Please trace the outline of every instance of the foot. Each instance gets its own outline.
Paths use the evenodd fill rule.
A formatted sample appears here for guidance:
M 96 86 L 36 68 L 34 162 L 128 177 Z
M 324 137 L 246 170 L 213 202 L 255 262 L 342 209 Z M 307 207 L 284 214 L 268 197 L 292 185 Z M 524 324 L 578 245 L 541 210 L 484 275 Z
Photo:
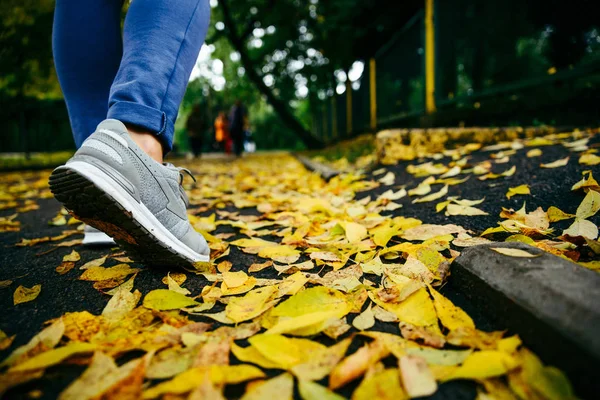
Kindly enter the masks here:
M 186 211 L 188 199 L 181 185 L 183 178 L 182 170 L 169 164 L 161 164 L 150 157 L 132 139 L 124 125 L 116 120 L 105 120 L 66 164 L 54 170 L 50 178 L 50 188 L 56 198 L 80 220 L 106 233 L 127 250 L 133 258 L 150 265 L 182 266 L 209 261 L 210 250 L 204 238 L 189 223 Z
M 117 243 L 109 236 L 105 233 L 89 225 L 84 225 L 84 237 L 82 243 L 85 246 L 113 246 Z

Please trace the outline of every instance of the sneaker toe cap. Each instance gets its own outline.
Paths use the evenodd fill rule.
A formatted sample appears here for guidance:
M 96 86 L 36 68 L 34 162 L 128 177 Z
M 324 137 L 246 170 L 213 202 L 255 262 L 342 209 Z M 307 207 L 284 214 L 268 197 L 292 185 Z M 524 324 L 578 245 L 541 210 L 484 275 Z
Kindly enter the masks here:
M 208 256 L 210 255 L 210 250 L 208 244 L 205 239 L 201 234 L 197 232 L 191 227 L 188 231 L 180 240 L 195 252 L 201 255 Z

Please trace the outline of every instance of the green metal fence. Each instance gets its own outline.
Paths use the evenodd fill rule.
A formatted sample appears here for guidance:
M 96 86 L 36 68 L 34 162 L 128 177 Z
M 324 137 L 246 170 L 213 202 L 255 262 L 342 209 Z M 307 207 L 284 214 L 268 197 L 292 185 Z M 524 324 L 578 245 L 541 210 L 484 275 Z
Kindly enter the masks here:
M 320 101 L 320 105 L 313 107 L 315 119 L 321 121 L 314 133 L 328 142 L 367 132 L 389 127 L 480 125 L 553 124 L 568 125 L 599 125 L 600 121 L 597 104 L 600 100 L 600 22 L 595 20 L 589 4 L 567 3 L 557 0 L 540 1 L 500 0 L 481 1 L 461 0 L 423 0 L 423 7 L 369 60 L 364 60 L 365 69 L 361 78 L 353 83 L 354 88 Z M 327 120 L 335 117 L 338 129 Z M 333 114 L 331 103 L 336 105 Z
M 30 98 L 26 98 L 20 101 L 14 98 L 0 99 L 0 104 L 4 105 L 0 109 L 0 119 L 2 126 L 0 152 L 50 152 L 74 149 L 68 115 L 64 101 L 60 100 L 41 100 Z

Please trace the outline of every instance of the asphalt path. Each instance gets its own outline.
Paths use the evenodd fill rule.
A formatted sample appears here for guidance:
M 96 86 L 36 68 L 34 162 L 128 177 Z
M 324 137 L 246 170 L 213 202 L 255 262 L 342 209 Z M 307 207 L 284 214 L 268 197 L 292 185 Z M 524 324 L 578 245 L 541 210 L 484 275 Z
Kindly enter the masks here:
M 105 255 L 117 253 L 119 249 L 85 247 L 81 245 L 65 248 L 57 248 L 48 243 L 27 247 L 14 247 L 19 240 L 58 235 L 70 227 L 48 225 L 61 207 L 55 199 L 37 199 L 40 209 L 20 214 L 17 219 L 21 222 L 21 231 L 0 233 L 0 280 L 14 280 L 11 286 L 0 290 L 0 328 L 9 335 L 17 335 L 13 345 L 0 353 L 1 360 L 15 348 L 25 343 L 44 327 L 44 322 L 70 312 L 85 310 L 93 314 L 100 314 L 110 297 L 92 288 L 92 283 L 78 280 L 81 271 L 77 267 L 63 276 L 55 271 L 63 256 L 76 249 L 82 257 L 78 265 Z M 525 156 L 526 149 L 520 150 L 505 164 L 494 164 L 494 172 L 501 172 L 515 165 L 518 171 L 511 177 L 481 182 L 474 177 L 461 184 L 449 187 L 449 195 L 470 199 L 486 198 L 478 207 L 490 215 L 473 217 L 449 216 L 435 212 L 436 201 L 430 203 L 412 204 L 412 198 L 406 197 L 395 202 L 404 206 L 388 215 L 412 217 L 434 224 L 458 224 L 479 234 L 488 227 L 494 227 L 500 219 L 498 215 L 502 207 L 519 209 L 526 200 L 528 212 L 540 207 L 556 206 L 566 212 L 574 213 L 583 196 L 570 190 L 571 186 L 581 179 L 582 171 L 592 169 L 600 176 L 600 168 L 584 166 L 577 163 L 578 157 L 561 146 L 543 146 L 543 156 L 531 159 Z M 50 368 L 42 379 L 17 387 L 6 393 L 6 399 L 30 398 L 41 393 L 41 398 L 53 398 L 83 371 L 83 366 L 71 365 Z M 452 278 L 440 291 L 471 315 L 480 330 L 502 330 L 501 323 L 469 301 L 452 286 Z M 455 381 L 442 385 L 431 399 L 474 399 L 476 394 L 474 382 Z M 166 287 L 161 281 L 167 270 L 145 268 L 134 263 L 133 266 L 143 268 L 135 280 L 135 287 L 144 295 L 154 289 Z M 420 162 L 416 160 L 385 168 L 396 175 L 395 186 L 404 185 L 409 189 L 414 187 L 424 178 L 415 178 L 406 172 L 407 165 Z M 37 284 L 43 285 L 39 297 L 31 302 L 13 305 L 13 292 L 19 284 L 29 287 Z M 244 253 L 233 246 L 227 259 L 233 263 L 233 271 L 246 269 L 252 263 L 265 261 L 257 256 Z M 532 195 L 514 197 L 510 200 L 505 197 L 508 187 L 529 183 Z M 185 286 L 197 296 L 207 281 L 202 277 L 189 274 Z M 538 163 L 553 161 L 571 154 L 571 160 L 567 166 L 556 169 L 540 169 Z M 400 334 L 397 324 L 377 323 L 373 329 Z M 226 394 L 229 398 L 238 398 L 243 392 L 243 385 L 227 387 Z M 255 274 L 261 278 L 277 278 L 277 272 L 270 267 Z M 359 199 L 368 195 L 377 196 L 390 187 L 381 187 L 356 195 Z M 474 162 L 489 159 L 489 153 L 477 152 L 471 155 Z M 345 387 L 341 393 L 349 397 L 359 381 Z M 236 232 L 231 226 L 220 225 L 215 233 Z M 334 342 L 322 334 L 312 339 L 328 345 Z M 363 344 L 362 340 L 353 340 L 351 352 Z M 565 228 L 569 225 L 568 221 L 553 225 L 557 230 Z M 0 216 L 11 215 L 15 210 L 2 210 Z M 396 361 L 389 356 L 384 363 L 392 366 Z M 225 306 L 217 304 L 211 312 L 221 311 Z M 214 322 L 202 317 L 191 317 L 197 321 Z M 255 209 L 245 209 L 242 213 L 257 213 Z M 108 260 L 105 266 L 117 264 L 116 260 Z M 270 376 L 277 375 L 280 371 L 268 371 Z M 238 362 L 231 354 L 231 364 Z M 239 234 L 228 240 L 245 237 Z M 449 163 L 450 159 L 443 159 L 438 162 Z M 442 186 L 436 185 L 432 191 L 437 191 Z M 349 323 L 357 314 L 349 315 Z M 592 221 L 598 225 L 599 221 L 596 216 Z M 356 332 L 353 327 L 346 335 Z M 376 180 L 384 175 L 371 176 Z M 212 209 L 202 214 L 209 215 Z M 81 238 L 80 234 L 70 238 Z

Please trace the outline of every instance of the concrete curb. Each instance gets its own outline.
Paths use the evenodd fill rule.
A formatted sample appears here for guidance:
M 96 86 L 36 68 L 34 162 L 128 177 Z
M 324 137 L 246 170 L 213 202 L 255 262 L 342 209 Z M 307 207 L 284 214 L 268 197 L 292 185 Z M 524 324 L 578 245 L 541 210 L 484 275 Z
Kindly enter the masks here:
M 321 177 L 327 181 L 336 176 L 340 174 L 341 172 L 326 165 L 315 161 L 305 156 L 297 154 L 293 155 L 310 171 L 318 173 Z
M 596 396 L 600 388 L 600 381 L 597 367 L 600 360 L 600 274 L 526 244 L 513 242 L 486 244 L 465 249 L 452 265 L 451 283 L 468 297 L 489 316 L 508 328 L 513 333 L 519 334 L 527 345 L 542 358 L 545 363 L 559 367 L 565 371 L 574 385 L 579 396 Z M 514 248 L 524 250 L 538 256 L 534 258 L 512 257 L 495 252 L 489 247 Z

